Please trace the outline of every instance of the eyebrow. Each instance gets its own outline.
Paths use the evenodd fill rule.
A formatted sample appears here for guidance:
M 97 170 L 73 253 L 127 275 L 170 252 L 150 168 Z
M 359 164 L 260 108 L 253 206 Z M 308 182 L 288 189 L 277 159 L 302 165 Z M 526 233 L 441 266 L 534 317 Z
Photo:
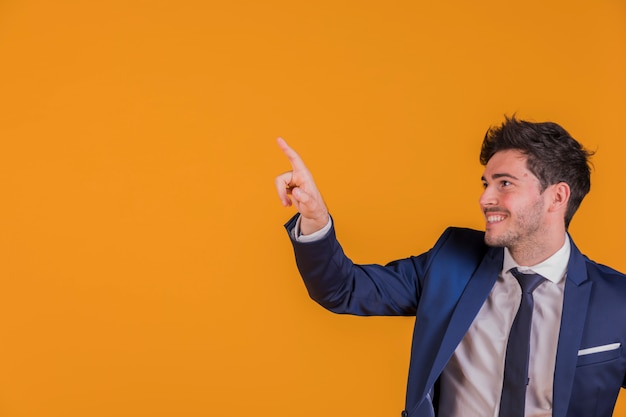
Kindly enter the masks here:
M 520 179 L 511 174 L 505 173 L 496 173 L 492 175 L 493 180 L 494 179 L 505 178 L 510 178 L 515 180 L 519 180 Z M 486 181 L 486 180 L 485 176 L 481 176 L 481 181 Z

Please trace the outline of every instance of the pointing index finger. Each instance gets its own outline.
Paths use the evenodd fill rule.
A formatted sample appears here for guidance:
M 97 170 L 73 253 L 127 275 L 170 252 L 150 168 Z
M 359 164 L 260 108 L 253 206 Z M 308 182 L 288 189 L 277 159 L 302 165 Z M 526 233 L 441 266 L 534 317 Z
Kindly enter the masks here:
M 292 149 L 283 138 L 279 138 L 275 141 L 277 141 L 280 148 L 289 160 L 294 171 L 302 170 L 306 170 L 306 167 L 297 152 Z
M 286 142 L 283 138 L 279 137 L 277 140 L 278 145 L 283 152 L 289 160 L 294 170 L 306 170 L 304 163 L 296 151 L 291 148 Z

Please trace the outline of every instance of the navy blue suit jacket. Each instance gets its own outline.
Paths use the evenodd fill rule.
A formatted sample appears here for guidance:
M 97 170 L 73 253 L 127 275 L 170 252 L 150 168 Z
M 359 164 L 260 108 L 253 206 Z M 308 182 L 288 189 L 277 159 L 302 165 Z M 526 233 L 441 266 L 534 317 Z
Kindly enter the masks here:
M 437 388 L 440 375 L 492 289 L 503 264 L 503 249 L 485 246 L 483 232 L 468 229 L 450 228 L 445 231 L 432 249 L 421 255 L 395 261 L 385 265 L 356 265 L 346 256 L 336 238 L 334 227 L 324 239 L 304 244 L 292 239 L 297 264 L 310 296 L 325 308 L 336 313 L 360 315 L 416 316 L 409 370 L 404 417 L 432 417 L 437 415 Z M 564 300 L 554 376 L 553 417 L 611 417 L 620 388 L 626 385 L 626 277 L 617 271 L 593 262 L 580 253 L 573 242 L 565 286 Z M 578 356 L 579 350 L 620 343 L 619 347 L 593 354 Z M 291 235 L 297 215 L 285 225 Z

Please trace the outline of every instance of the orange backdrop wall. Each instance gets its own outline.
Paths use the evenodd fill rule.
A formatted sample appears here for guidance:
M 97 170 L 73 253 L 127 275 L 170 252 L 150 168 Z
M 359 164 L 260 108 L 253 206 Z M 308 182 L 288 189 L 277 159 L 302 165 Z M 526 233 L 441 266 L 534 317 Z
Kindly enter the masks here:
M 556 120 L 596 153 L 592 191 L 570 227 L 578 246 L 593 259 L 626 271 L 621 238 L 626 234 L 624 156 L 626 149 L 626 5 L 622 0 L 576 1 L 320 1 L 81 0 L 7 0 L 0 3 L 0 413 L 2 417 L 197 416 L 396 416 L 403 406 L 412 319 L 335 317 L 310 301 L 299 278 L 282 224 L 294 213 L 281 207 L 273 186 L 274 176 L 290 167 L 274 142 L 283 135 L 306 159 L 336 219 L 339 236 L 348 254 L 357 262 L 384 262 L 427 250 L 447 225 L 482 227 L 477 201 L 481 189 L 478 150 L 484 131 L 510 113 L 535 121 Z M 626 416 L 624 395 L 615 415 Z

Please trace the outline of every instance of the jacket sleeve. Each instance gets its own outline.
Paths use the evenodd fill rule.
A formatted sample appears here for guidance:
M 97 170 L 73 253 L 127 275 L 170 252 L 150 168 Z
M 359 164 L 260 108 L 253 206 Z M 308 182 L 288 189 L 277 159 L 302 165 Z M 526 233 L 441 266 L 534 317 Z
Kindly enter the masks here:
M 414 257 L 398 260 L 386 265 L 356 265 L 344 253 L 342 248 L 336 238 L 334 225 L 327 235 L 320 240 L 304 243 L 291 239 L 298 268 L 311 298 L 327 309 L 335 313 L 367 316 L 374 315 L 408 316 L 415 315 L 421 290 L 421 280 L 428 265 L 430 252 Z M 290 236 L 297 219 L 297 215 L 285 225 Z

